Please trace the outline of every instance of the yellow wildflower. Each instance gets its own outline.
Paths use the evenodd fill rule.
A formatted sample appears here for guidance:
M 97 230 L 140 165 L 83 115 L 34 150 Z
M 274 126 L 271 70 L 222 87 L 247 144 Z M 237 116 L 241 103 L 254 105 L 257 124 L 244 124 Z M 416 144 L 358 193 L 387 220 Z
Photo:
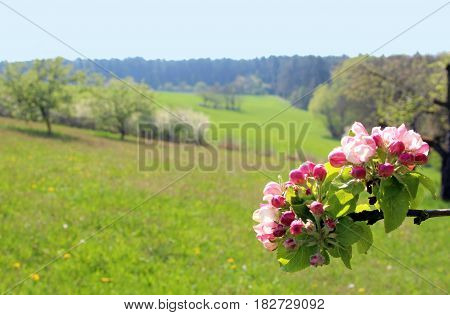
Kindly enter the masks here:
M 39 281 L 40 279 L 40 278 L 39 274 L 35 273 L 31 275 L 31 279 L 34 281 Z
M 20 262 L 16 262 L 13 264 L 13 268 L 18 269 L 20 269 L 21 265 L 21 263 Z
M 365 288 L 359 288 L 358 291 L 359 293 L 364 294 L 365 292 Z
M 199 255 L 200 253 L 200 248 L 199 247 L 195 247 L 194 249 L 194 253 L 195 255 Z
M 236 261 L 234 259 L 230 257 L 230 258 L 227 259 L 227 262 L 229 263 L 233 263 Z
M 112 281 L 112 279 L 107 277 L 103 277 L 100 279 L 102 283 L 108 283 Z
M 71 255 L 70 253 L 66 253 L 63 255 L 63 259 L 68 259 L 72 256 Z
M 52 187 L 49 187 L 48 190 L 48 192 L 53 192 L 56 190 Z
M 238 268 L 237 267 L 236 265 L 232 265 L 231 264 L 230 269 L 234 270 Z

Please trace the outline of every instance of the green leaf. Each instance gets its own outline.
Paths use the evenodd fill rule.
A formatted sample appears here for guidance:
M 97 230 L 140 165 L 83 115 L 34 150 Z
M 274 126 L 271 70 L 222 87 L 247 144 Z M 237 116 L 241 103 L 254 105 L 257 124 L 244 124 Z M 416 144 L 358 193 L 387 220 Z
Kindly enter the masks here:
M 368 250 L 369 250 L 373 243 L 373 237 L 372 232 L 370 228 L 370 226 L 365 223 L 361 222 L 354 223 L 357 224 L 361 227 L 361 236 L 360 240 L 357 242 L 357 248 L 358 252 L 362 254 L 362 253 L 366 254 Z
M 353 244 L 357 242 L 361 239 L 361 234 L 363 233 L 362 229 L 360 225 L 354 223 L 353 220 L 348 217 L 341 217 L 336 227 L 336 232 L 337 236 L 336 239 L 341 245 L 348 246 Z
M 437 199 L 437 195 L 435 183 L 429 178 L 426 176 L 418 172 L 410 172 L 417 175 L 421 184 L 431 193 L 434 199 Z
M 399 182 L 401 182 L 406 188 L 409 194 L 410 194 L 411 200 L 415 199 L 417 195 L 419 183 L 419 177 L 418 173 L 410 173 L 412 172 L 401 175 L 403 174 L 395 174 L 395 176 Z
M 411 198 L 407 188 L 394 177 L 390 177 L 381 181 L 380 189 L 378 193 L 378 200 L 381 208 L 384 214 L 384 225 L 386 233 L 393 231 L 401 225 L 406 217 L 407 212 L 410 205 Z
M 347 214 L 355 211 L 359 195 L 365 189 L 364 184 L 360 181 L 353 179 L 348 180 L 343 174 L 336 177 L 330 184 L 329 188 L 327 192 L 327 206 L 326 210 L 329 215 L 335 218 L 343 216 Z
M 321 252 L 322 255 L 325 259 L 325 265 L 328 265 L 330 262 L 330 256 L 327 251 L 328 250 L 323 249 Z
M 280 262 L 282 270 L 288 272 L 293 272 L 302 270 L 310 266 L 310 258 L 313 254 L 317 252 L 317 246 L 300 246 L 296 251 L 290 251 L 284 248 L 284 246 L 280 246 L 278 249 L 277 254 L 278 261 Z
M 352 251 L 352 247 L 350 246 L 346 246 L 348 247 L 338 247 L 337 250 L 344 264 L 348 269 L 352 269 L 351 266 Z

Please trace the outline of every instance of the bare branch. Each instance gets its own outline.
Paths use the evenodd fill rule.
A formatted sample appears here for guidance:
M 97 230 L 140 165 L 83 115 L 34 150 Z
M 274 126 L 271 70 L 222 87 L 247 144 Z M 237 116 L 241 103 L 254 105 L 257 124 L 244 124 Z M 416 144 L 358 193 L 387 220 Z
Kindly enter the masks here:
M 450 216 L 450 209 L 427 210 L 423 210 L 409 209 L 407 213 L 407 217 L 414 217 L 414 224 L 420 225 L 424 221 L 430 218 L 439 217 Z M 365 211 L 367 210 L 361 212 L 349 214 L 349 217 L 356 221 L 367 221 L 367 225 L 372 225 L 377 222 L 384 219 L 383 211 L 379 210 Z

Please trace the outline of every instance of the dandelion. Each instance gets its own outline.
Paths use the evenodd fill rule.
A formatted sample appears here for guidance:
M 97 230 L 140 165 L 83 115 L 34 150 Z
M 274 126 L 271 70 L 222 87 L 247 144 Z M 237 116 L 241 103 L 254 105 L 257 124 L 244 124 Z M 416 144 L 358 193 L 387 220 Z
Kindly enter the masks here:
M 231 264 L 230 269 L 235 270 L 237 269 L 237 266 L 236 265 L 232 265 Z
M 66 253 L 63 255 L 63 259 L 65 259 L 65 260 L 70 258 L 71 256 L 71 254 L 70 253 Z
M 230 257 L 230 258 L 227 259 L 227 262 L 229 263 L 233 263 L 236 261 L 234 259 Z
M 195 255 L 199 255 L 200 253 L 201 252 L 199 247 L 195 247 L 194 249 L 194 253 Z
M 48 192 L 53 192 L 56 190 L 52 187 L 48 187 Z
M 112 281 L 112 279 L 107 277 L 103 277 L 99 280 L 103 283 L 108 283 Z
M 31 279 L 34 281 L 39 281 L 40 279 L 40 278 L 39 274 L 35 273 L 31 275 Z
M 363 294 L 365 293 L 365 288 L 359 288 L 358 291 L 358 293 Z
M 13 264 L 13 268 L 16 269 L 20 269 L 21 265 L 21 263 L 20 262 L 16 262 Z

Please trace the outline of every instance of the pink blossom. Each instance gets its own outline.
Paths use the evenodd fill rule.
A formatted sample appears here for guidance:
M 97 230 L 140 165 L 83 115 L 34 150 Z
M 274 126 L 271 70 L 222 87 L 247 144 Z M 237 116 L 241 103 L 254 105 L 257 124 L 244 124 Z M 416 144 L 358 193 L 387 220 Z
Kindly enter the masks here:
M 282 188 L 280 184 L 272 181 L 268 183 L 267 183 L 263 191 L 264 196 L 263 199 L 264 200 L 270 202 L 274 195 L 281 195 L 282 193 Z
M 290 225 L 295 219 L 295 213 L 292 211 L 286 211 L 281 215 L 280 220 L 281 223 L 287 226 L 291 226 Z
M 324 222 L 328 229 L 329 228 L 331 230 L 335 229 L 337 224 L 336 220 L 329 218 L 324 221 Z
M 271 200 L 271 204 L 276 208 L 278 208 L 282 207 L 286 205 L 285 198 L 285 197 L 279 195 L 275 195 Z
M 297 246 L 297 244 L 295 240 L 291 238 L 289 238 L 285 240 L 283 244 L 284 247 L 289 250 L 294 250 Z
M 394 166 L 392 164 L 388 163 L 383 163 L 385 164 L 379 164 L 378 167 L 378 174 L 382 177 L 389 177 L 393 174 L 394 170 Z
M 310 233 L 315 231 L 315 224 L 311 221 L 313 220 L 307 219 L 306 223 L 305 224 L 305 228 L 307 231 L 307 233 Z
M 310 265 L 316 267 L 324 265 L 325 261 L 325 258 L 319 253 L 317 253 L 310 257 Z
M 305 182 L 307 175 L 298 169 L 294 169 L 296 170 L 292 170 L 289 174 L 290 181 L 295 184 L 302 184 Z
M 311 176 L 313 175 L 313 172 L 315 165 L 314 163 L 310 161 L 306 161 L 300 165 L 299 170 L 303 173 L 308 175 Z
M 302 233 L 304 226 L 304 224 L 302 220 L 301 219 L 292 221 L 290 227 L 290 233 L 293 235 L 298 235 Z
M 277 225 L 273 230 L 273 233 L 272 233 L 274 237 L 282 237 L 286 232 L 286 227 L 282 226 L 284 225 L 278 224 Z
M 277 247 L 278 246 L 277 243 L 273 242 L 274 240 L 273 236 L 269 235 L 261 235 L 256 238 L 262 243 L 265 248 L 271 251 L 274 251 Z
M 395 127 L 387 127 L 383 129 L 380 127 L 374 127 L 372 130 L 372 137 L 377 138 L 381 137 L 383 145 L 387 147 L 391 146 L 394 142 L 399 141 L 403 142 L 405 149 L 403 150 L 413 153 L 422 153 L 428 156 L 429 149 L 429 145 L 425 142 L 424 142 L 419 134 L 412 130 L 408 130 L 404 124 L 403 124 L 397 128 Z
M 313 201 L 309 206 L 310 210 L 311 213 L 317 216 L 321 216 L 324 212 L 324 208 L 322 203 L 317 201 Z
M 365 168 L 361 166 L 356 165 L 352 167 L 351 173 L 352 177 L 356 178 L 357 179 L 364 179 L 366 176 L 366 170 Z
M 399 140 L 395 141 L 390 144 L 388 149 L 390 154 L 398 155 L 405 151 L 405 144 L 401 141 L 397 141 Z
M 404 165 L 410 165 L 414 163 L 414 155 L 410 153 L 406 152 L 404 152 L 400 154 L 398 158 L 399 162 Z
M 324 166 L 325 165 L 320 164 L 316 164 L 313 170 L 313 174 L 314 178 L 320 181 L 322 181 L 326 178 L 327 174 L 327 172 Z
M 278 213 L 278 209 L 269 204 L 262 204 L 260 208 L 254 211 L 253 216 L 253 220 L 260 223 L 269 222 L 273 222 L 277 217 Z
M 414 160 L 416 164 L 422 165 L 427 163 L 428 159 L 427 155 L 426 155 L 422 153 L 419 153 L 414 156 Z
M 358 122 L 354 122 L 351 128 L 351 130 L 355 136 L 368 136 L 368 133 L 366 129 L 363 125 L 362 123 Z
M 337 147 L 330 152 L 328 156 L 328 159 L 330 163 L 333 167 L 339 168 L 343 166 L 347 163 L 347 160 L 345 155 L 341 147 Z
M 348 161 L 354 164 L 359 164 L 367 162 L 376 152 L 377 147 L 375 142 L 372 137 L 368 136 L 357 136 L 353 137 L 345 136 L 341 141 L 342 146 L 342 150 L 344 153 Z

